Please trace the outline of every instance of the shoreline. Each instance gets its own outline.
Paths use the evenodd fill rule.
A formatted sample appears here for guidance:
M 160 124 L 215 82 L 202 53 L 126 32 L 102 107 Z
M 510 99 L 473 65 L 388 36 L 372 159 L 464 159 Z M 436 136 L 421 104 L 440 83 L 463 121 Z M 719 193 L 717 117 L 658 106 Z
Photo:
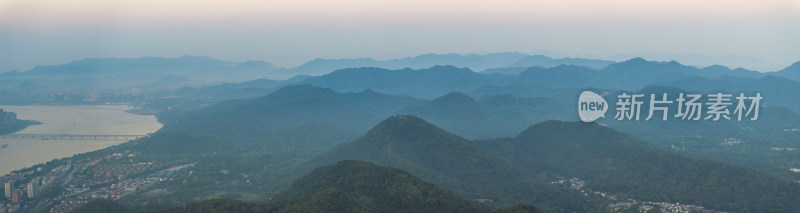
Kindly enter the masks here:
M 26 133 L 43 134 L 138 134 L 149 134 L 159 131 L 163 125 L 152 115 L 145 115 L 128 112 L 133 106 L 121 104 L 96 104 L 92 105 L 4 105 L 13 106 L 18 109 L 27 107 L 31 110 L 19 110 L 21 115 L 29 121 L 24 127 L 18 127 L 4 134 L 11 134 L 25 130 Z M 125 141 L 103 140 L 92 141 L 84 140 L 69 140 L 54 142 L 41 140 L 13 141 L 8 140 L 1 142 L 0 146 L 8 144 L 6 148 L 0 149 L 5 158 L 0 161 L 6 161 L 6 165 L 0 165 L 0 177 L 53 161 L 73 157 L 78 155 L 103 149 L 112 146 L 129 142 L 130 140 Z M 32 126 L 45 123 L 48 125 L 31 129 Z M 37 121 L 45 118 L 44 122 Z M 53 120 L 48 122 L 47 118 Z

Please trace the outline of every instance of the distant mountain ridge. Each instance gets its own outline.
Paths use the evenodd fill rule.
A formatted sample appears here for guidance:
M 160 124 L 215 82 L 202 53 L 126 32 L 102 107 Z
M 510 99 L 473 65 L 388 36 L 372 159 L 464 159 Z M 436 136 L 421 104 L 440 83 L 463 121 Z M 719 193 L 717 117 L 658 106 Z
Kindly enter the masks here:
M 309 84 L 321 87 L 330 88 L 342 92 L 348 92 L 361 91 L 366 89 L 370 89 L 389 94 L 401 94 L 410 95 L 415 97 L 428 98 L 436 97 L 454 91 L 468 91 L 476 89 L 479 86 L 501 84 L 507 77 L 495 75 L 486 75 L 474 72 L 470 69 L 447 66 L 436 66 L 424 69 L 412 69 L 408 68 L 399 70 L 391 70 L 380 68 L 354 68 L 337 70 L 331 73 L 316 77 L 308 78 L 300 83 Z
M 274 65 L 261 61 L 233 62 L 204 57 L 186 55 L 178 58 L 163 58 L 153 57 L 131 58 L 90 58 L 59 65 L 37 66 L 26 72 L 10 72 L 0 73 L 0 79 L 8 83 L 28 81 L 56 88 L 71 87 L 82 87 L 102 89 L 125 89 L 139 87 L 145 87 L 151 89 L 167 88 L 172 89 L 188 85 L 206 85 L 211 83 L 244 81 L 268 77 L 267 73 L 276 69 Z
M 40 66 L 25 72 L 9 72 L 0 74 L 0 93 L 27 94 L 20 97 L 13 95 L 0 95 L 0 101 L 13 104 L 67 104 L 121 102 L 141 102 L 142 112 L 155 112 L 173 109 L 194 109 L 233 99 L 260 97 L 286 85 L 307 84 L 333 89 L 340 92 L 357 92 L 368 90 L 395 95 L 410 95 L 418 98 L 433 99 L 455 91 L 478 98 L 485 95 L 500 95 L 506 93 L 527 97 L 547 97 L 561 89 L 578 89 L 591 88 L 635 90 L 651 85 L 675 86 L 687 82 L 695 82 L 688 87 L 697 87 L 712 84 L 730 87 L 719 83 L 725 82 L 735 85 L 755 85 L 744 89 L 759 88 L 782 98 L 773 104 L 799 112 L 796 98 L 776 91 L 793 91 L 800 68 L 800 63 L 796 63 L 778 72 L 763 73 L 739 68 L 733 69 L 718 65 L 701 68 L 681 64 L 675 61 L 659 62 L 636 58 L 620 62 L 602 62 L 603 66 L 587 67 L 601 62 L 585 59 L 554 59 L 544 56 L 532 56 L 516 53 L 498 53 L 484 55 L 428 54 L 410 58 L 379 61 L 365 58 L 355 60 L 358 66 L 372 65 L 390 67 L 391 63 L 414 61 L 421 66 L 435 64 L 498 64 L 516 60 L 545 61 L 549 63 L 523 68 L 519 67 L 491 68 L 486 72 L 451 65 L 395 69 L 368 67 L 337 69 L 338 64 L 354 64 L 346 61 L 322 59 L 309 62 L 308 66 L 329 69 L 329 73 L 319 76 L 299 75 L 287 80 L 268 80 L 281 69 L 266 62 L 260 61 L 232 62 L 203 57 L 185 56 L 178 58 L 154 58 L 122 59 L 114 58 L 81 60 L 62 65 Z M 151 94 L 164 100 L 150 100 Z M 103 94 L 107 89 L 113 92 Z
M 774 75 L 790 79 L 794 81 L 800 82 L 800 61 L 799 61 L 779 71 L 772 73 L 767 73 Z
M 592 87 L 601 88 L 630 89 L 638 89 L 656 82 L 667 82 L 687 77 L 695 77 L 716 78 L 728 76 L 735 77 L 759 77 L 764 74 L 754 71 L 739 69 L 732 70 L 723 66 L 712 66 L 701 69 L 681 64 L 675 61 L 664 62 L 648 61 L 641 58 L 634 58 L 626 61 L 611 64 L 599 70 L 593 70 L 585 67 L 570 65 L 562 65 L 549 68 L 533 67 L 520 73 L 514 82 L 518 84 L 529 84 L 559 88 L 582 88 Z
M 12 88 L 26 81 L 53 87 L 77 86 L 99 88 L 129 88 L 134 87 L 165 88 L 175 89 L 185 86 L 199 86 L 220 83 L 241 82 L 259 79 L 288 79 L 292 77 L 305 75 L 320 76 L 333 73 L 338 70 L 372 67 L 390 70 L 401 70 L 407 68 L 417 70 L 450 66 L 468 69 L 475 72 L 486 71 L 485 74 L 500 73 L 506 75 L 515 75 L 523 73 L 525 69 L 559 71 L 572 66 L 601 71 L 603 79 L 615 78 L 608 87 L 635 89 L 641 88 L 645 84 L 658 80 L 667 81 L 685 76 L 695 76 L 711 78 L 725 76 L 758 78 L 766 74 L 783 77 L 800 82 L 800 62 L 777 72 L 763 73 L 740 68 L 732 69 L 718 65 L 701 68 L 686 66 L 674 61 L 666 62 L 657 62 L 636 58 L 621 62 L 591 59 L 573 58 L 553 58 L 541 55 L 532 55 L 510 52 L 486 54 L 427 54 L 400 59 L 378 60 L 367 58 L 345 59 L 316 59 L 294 68 L 281 68 L 264 61 L 233 62 L 198 56 L 185 56 L 177 58 L 165 58 L 149 57 L 125 59 L 121 58 L 90 58 L 59 65 L 37 66 L 28 71 L 0 73 L 0 81 L 5 88 Z M 586 72 L 580 72 L 591 77 L 597 75 Z M 567 77 L 571 75 L 561 74 Z
M 614 63 L 613 61 L 593 59 L 573 58 L 553 58 L 542 55 L 529 55 L 522 59 L 507 67 L 532 67 L 536 66 L 541 67 L 555 67 L 561 65 L 572 65 L 585 67 L 593 69 L 600 69 Z
M 79 80 L 86 78 L 94 79 L 93 84 L 100 84 L 106 81 L 121 78 L 129 82 L 134 81 L 139 84 L 122 84 L 131 87 L 143 84 L 139 81 L 149 80 L 137 76 L 143 74 L 150 74 L 150 80 L 164 78 L 170 75 L 182 76 L 205 83 L 214 82 L 237 82 L 264 78 L 280 80 L 288 79 L 300 75 L 310 75 L 317 76 L 348 68 L 375 67 L 390 69 L 400 69 L 407 68 L 418 69 L 449 65 L 479 71 L 493 68 L 538 66 L 547 67 L 568 64 L 599 68 L 614 62 L 601 60 L 573 58 L 556 59 L 541 55 L 531 55 L 519 53 L 505 52 L 485 54 L 425 54 L 406 58 L 383 60 L 377 60 L 370 58 L 336 59 L 326 59 L 318 58 L 292 68 L 282 68 L 264 61 L 253 61 L 237 62 L 214 59 L 209 57 L 188 55 L 176 58 L 145 57 L 137 58 L 89 58 L 58 65 L 41 65 L 24 72 L 13 71 L 0 73 L 0 80 L 11 79 L 29 80 L 35 77 L 70 77 Z M 78 83 L 65 82 L 60 79 L 54 79 L 47 82 L 55 86 L 63 84 L 70 85 Z M 39 79 L 38 83 L 44 83 L 44 79 Z M 104 86 L 113 86 L 116 84 L 108 84 Z M 201 85 L 199 82 L 192 85 Z
M 735 77 L 740 78 L 758 78 L 767 75 L 759 72 L 742 69 L 730 69 L 726 67 L 717 65 L 699 69 L 695 67 L 683 65 L 675 61 L 666 62 L 648 61 L 641 58 L 634 58 L 626 61 L 610 64 L 599 70 L 581 66 L 561 64 L 554 67 L 547 67 L 535 66 L 528 68 L 516 75 L 492 73 L 477 73 L 470 69 L 453 66 L 437 66 L 421 69 L 413 69 L 409 68 L 393 70 L 382 68 L 363 67 L 337 70 L 330 73 L 305 79 L 303 83 L 329 88 L 343 92 L 349 92 L 370 89 L 391 94 L 403 94 L 423 98 L 435 98 L 451 92 L 469 93 L 485 87 L 493 87 L 500 89 L 519 86 L 530 87 L 542 87 L 554 89 L 570 88 L 574 89 L 587 88 L 599 88 L 636 90 L 652 84 L 662 84 L 689 78 L 705 78 L 714 79 Z
M 368 58 L 342 59 L 316 59 L 294 68 L 284 69 L 278 73 L 285 73 L 290 76 L 301 74 L 310 75 L 323 75 L 339 69 L 367 67 L 378 67 L 388 69 L 401 69 L 405 68 L 418 69 L 426 68 L 436 66 L 443 66 L 450 65 L 458 67 L 468 68 L 476 71 L 480 71 L 492 68 L 517 67 L 529 67 L 533 66 L 548 67 L 557 66 L 563 64 L 585 66 L 598 69 L 614 62 L 604 60 L 573 58 L 564 58 L 556 59 L 541 55 L 532 55 L 510 52 L 504 52 L 502 53 L 478 54 L 425 54 L 413 57 L 399 59 L 379 60 Z

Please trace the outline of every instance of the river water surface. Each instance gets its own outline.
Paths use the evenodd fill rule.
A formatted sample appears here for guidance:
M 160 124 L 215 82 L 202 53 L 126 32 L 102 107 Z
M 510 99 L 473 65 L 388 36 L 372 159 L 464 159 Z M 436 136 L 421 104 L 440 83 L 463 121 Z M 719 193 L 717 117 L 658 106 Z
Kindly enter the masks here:
M 123 105 L 93 105 L 71 106 L 10 106 L 0 105 L 3 110 L 17 113 L 18 119 L 35 120 L 44 124 L 33 125 L 14 134 L 49 134 L 90 135 L 143 135 L 157 131 L 162 126 L 153 115 L 140 115 L 124 112 L 131 107 Z M 88 139 L 84 140 L 58 139 L 43 140 L 39 139 L 6 139 L 0 138 L 0 146 L 7 144 L 6 148 L 0 149 L 0 176 L 15 170 L 46 162 L 50 160 L 66 157 L 81 153 L 89 152 L 125 142 L 126 140 L 100 140 Z

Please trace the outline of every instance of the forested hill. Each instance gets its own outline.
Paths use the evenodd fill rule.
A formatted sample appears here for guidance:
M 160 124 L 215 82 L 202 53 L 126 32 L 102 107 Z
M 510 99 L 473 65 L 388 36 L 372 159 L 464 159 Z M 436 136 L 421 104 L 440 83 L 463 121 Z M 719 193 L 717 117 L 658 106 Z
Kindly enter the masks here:
M 468 140 L 437 127 L 418 117 L 407 115 L 396 115 L 383 121 L 370 130 L 367 134 L 352 142 L 341 144 L 309 161 L 304 168 L 312 168 L 345 160 L 360 160 L 375 163 L 379 165 L 402 169 L 425 180 L 448 187 L 471 199 L 488 199 L 501 206 L 509 206 L 521 203 L 530 204 L 546 210 L 564 209 L 579 211 L 590 211 L 599 204 L 574 191 L 557 187 L 535 178 L 534 174 L 518 168 L 502 157 Z
M 665 151 L 657 150 L 647 143 L 598 124 L 555 121 L 548 121 L 530 127 L 516 137 L 482 141 L 478 143 L 505 157 L 516 165 L 533 172 L 546 172 L 584 179 L 587 187 L 594 190 L 615 193 L 622 193 L 639 200 L 658 201 L 699 205 L 716 210 L 740 212 L 800 212 L 800 184 L 792 183 L 771 175 L 759 172 L 753 169 L 738 167 L 708 160 L 686 158 Z
M 289 189 L 276 196 L 274 200 L 286 200 L 296 204 L 285 209 L 295 209 L 289 212 L 317 212 L 321 211 L 350 212 L 364 211 L 373 212 L 425 212 L 429 211 L 442 212 L 485 212 L 489 210 L 485 207 L 481 208 L 477 202 L 463 197 L 441 186 L 426 182 L 403 170 L 375 165 L 376 164 L 360 161 L 342 161 L 332 165 L 319 167 L 307 175 L 296 180 Z M 310 202 L 332 194 L 340 195 L 336 200 L 348 202 L 338 202 L 328 209 L 321 209 L 313 205 L 320 201 Z
M 533 206 L 525 205 L 517 205 L 509 208 L 497 209 L 491 207 L 466 198 L 442 186 L 426 182 L 403 170 L 375 165 L 371 163 L 360 161 L 342 161 L 335 164 L 317 168 L 307 175 L 295 181 L 289 189 L 283 192 L 271 201 L 263 204 L 226 199 L 213 199 L 154 211 L 157 212 L 235 212 L 240 213 L 327 212 L 452 212 L 500 212 L 535 213 L 540 211 Z M 73 211 L 77 213 L 122 212 L 142 212 L 138 207 L 125 207 L 114 202 L 102 199 L 96 199 Z

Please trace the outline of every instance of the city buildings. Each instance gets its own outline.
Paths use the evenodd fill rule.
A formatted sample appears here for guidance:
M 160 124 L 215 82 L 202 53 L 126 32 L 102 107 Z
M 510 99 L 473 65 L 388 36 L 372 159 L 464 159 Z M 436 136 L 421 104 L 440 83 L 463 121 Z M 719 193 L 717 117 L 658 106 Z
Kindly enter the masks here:
M 14 185 L 14 181 L 12 180 L 10 180 L 4 184 L 4 196 L 7 198 L 11 198 L 11 196 L 15 187 Z
M 17 117 L 16 113 L 11 112 L 3 111 L 3 109 L 0 109 L 0 126 L 4 125 L 5 124 L 12 124 L 16 123 Z
M 12 203 L 16 204 L 20 203 L 20 197 L 22 193 L 22 191 L 18 189 L 11 194 L 11 199 Z

